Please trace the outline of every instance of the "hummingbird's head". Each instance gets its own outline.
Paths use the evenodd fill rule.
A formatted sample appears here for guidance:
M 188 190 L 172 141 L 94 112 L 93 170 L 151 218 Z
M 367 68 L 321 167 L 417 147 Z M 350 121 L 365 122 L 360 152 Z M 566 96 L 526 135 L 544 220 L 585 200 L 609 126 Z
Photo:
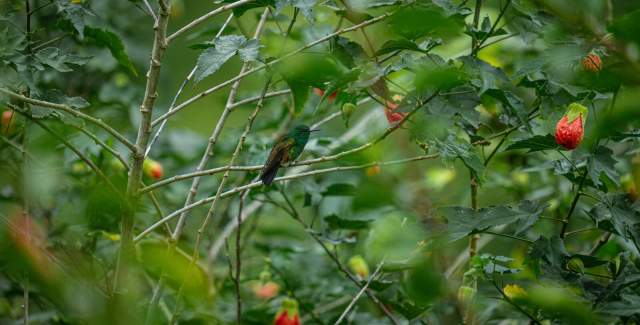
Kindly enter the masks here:
M 298 125 L 289 131 L 289 136 L 297 140 L 299 140 L 305 143 L 309 140 L 310 132 L 319 131 L 317 130 L 312 130 L 306 125 Z

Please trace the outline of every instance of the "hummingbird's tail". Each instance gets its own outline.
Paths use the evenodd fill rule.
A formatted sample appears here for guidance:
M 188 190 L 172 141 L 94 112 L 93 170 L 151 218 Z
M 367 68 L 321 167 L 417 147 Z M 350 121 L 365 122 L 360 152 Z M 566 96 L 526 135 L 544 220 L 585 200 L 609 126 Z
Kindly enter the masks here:
M 276 177 L 279 167 L 280 166 L 276 165 L 271 168 L 267 168 L 263 169 L 262 174 L 261 172 L 260 178 L 263 184 L 266 185 L 270 185 Z

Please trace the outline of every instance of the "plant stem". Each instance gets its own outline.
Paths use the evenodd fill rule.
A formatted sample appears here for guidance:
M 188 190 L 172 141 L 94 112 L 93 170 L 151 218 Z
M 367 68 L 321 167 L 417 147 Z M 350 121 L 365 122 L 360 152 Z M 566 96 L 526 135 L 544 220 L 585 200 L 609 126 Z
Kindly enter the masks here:
M 487 39 L 491 37 L 495 30 L 502 17 L 503 17 L 505 13 L 512 1 L 513 0 L 507 0 L 507 2 L 503 8 L 501 8 L 500 12 L 494 23 L 491 27 L 489 32 L 483 37 L 481 41 L 473 45 L 473 47 L 472 54 L 476 54 Z M 477 21 L 475 27 L 477 28 Z
M 586 179 L 587 174 L 588 174 L 586 170 L 585 170 L 581 178 L 580 182 L 568 213 L 564 223 L 563 222 L 560 234 L 560 238 L 565 238 L 567 228 L 571 217 L 577 205 L 580 195 L 580 193 Z
M 172 34 L 167 37 L 167 43 L 171 42 L 174 39 L 189 30 L 202 23 L 208 19 L 226 11 L 230 10 L 245 4 L 252 2 L 254 0 L 242 0 L 224 5 L 215 9 L 206 14 L 195 19 Z
M 140 108 L 141 118 L 131 160 L 126 192 L 128 201 L 128 208 L 122 216 L 121 235 L 121 245 L 114 275 L 114 292 L 118 292 L 121 279 L 128 277 L 125 268 L 134 260 L 133 237 L 134 215 L 140 195 L 139 190 L 142 178 L 142 169 L 145 156 L 145 151 L 150 137 L 152 113 L 157 96 L 157 90 L 162 62 L 167 45 L 166 32 L 168 24 L 170 5 L 166 0 L 158 0 L 159 6 L 158 19 L 154 25 L 154 40 L 148 72 L 144 96 Z
M 0 91 L 19 101 L 38 106 L 63 111 L 75 117 L 85 120 L 98 126 L 105 130 L 132 151 L 135 151 L 135 145 L 126 139 L 123 135 L 101 120 L 83 113 L 66 105 L 48 102 L 24 96 L 13 92 L 4 88 L 0 88 Z
M 487 234 L 504 237 L 513 239 L 525 242 L 531 244 L 533 243 L 533 241 L 528 239 L 515 236 L 507 234 L 499 233 L 491 231 L 482 231 L 482 233 Z
M 316 45 L 320 44 L 333 38 L 338 35 L 354 31 L 362 27 L 376 23 L 385 19 L 391 15 L 391 13 L 386 13 L 365 21 L 359 24 L 346 28 L 340 30 L 325 36 L 313 42 L 307 44 L 283 56 L 258 67 L 256 67 L 223 82 L 198 94 L 176 106 L 173 111 L 165 113 L 153 121 L 152 125 L 154 126 L 175 114 L 189 105 L 200 99 L 205 97 L 210 94 L 224 88 L 229 85 L 248 76 L 281 62 Z
M 612 234 L 611 232 L 608 232 L 606 233 L 600 237 L 594 246 L 589 252 L 588 255 L 593 255 L 603 246 L 607 243 L 610 238 L 611 238 Z
M 236 232 L 236 256 L 235 279 L 236 301 L 236 312 L 237 324 L 241 325 L 242 305 L 240 286 L 241 266 L 241 219 L 244 203 L 245 196 L 241 193 L 239 201 L 239 206 L 237 215 L 238 225 Z

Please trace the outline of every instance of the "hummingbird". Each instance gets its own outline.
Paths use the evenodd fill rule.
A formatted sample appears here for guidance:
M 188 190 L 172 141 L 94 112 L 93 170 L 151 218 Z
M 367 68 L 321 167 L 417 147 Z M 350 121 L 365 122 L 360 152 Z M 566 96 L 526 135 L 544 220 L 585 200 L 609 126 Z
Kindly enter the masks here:
M 310 137 L 310 132 L 318 131 L 320 130 L 311 130 L 307 125 L 297 125 L 286 134 L 277 139 L 274 144 L 261 172 L 260 179 L 264 185 L 270 185 L 276 176 L 279 168 L 288 164 L 296 160 L 302 152 Z

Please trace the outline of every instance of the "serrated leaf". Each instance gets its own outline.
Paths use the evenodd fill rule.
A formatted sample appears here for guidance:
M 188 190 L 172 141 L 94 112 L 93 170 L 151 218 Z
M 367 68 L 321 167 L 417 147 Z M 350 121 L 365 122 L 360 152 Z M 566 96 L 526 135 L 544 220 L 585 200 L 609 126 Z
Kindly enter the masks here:
M 215 39 L 213 42 L 214 46 L 203 51 L 199 57 L 197 63 L 197 68 L 194 77 L 195 82 L 199 82 L 206 77 L 214 73 L 226 62 L 237 53 L 240 48 L 245 44 L 246 38 L 241 35 L 226 35 Z M 250 53 L 248 50 L 245 54 Z
M 36 52 L 35 56 L 41 64 L 48 66 L 60 72 L 69 72 L 74 70 L 68 64 L 77 65 L 82 65 L 86 63 L 89 58 L 68 54 L 63 53 L 60 49 L 52 47 L 47 47 Z
M 480 180 L 484 171 L 484 164 L 476 152 L 474 147 L 470 143 L 459 141 L 455 136 L 451 135 L 444 141 L 435 140 L 434 145 L 439 151 L 443 158 L 450 159 L 460 158 L 463 162 Z
M 327 216 L 324 219 L 327 223 L 330 229 L 342 229 L 355 230 L 364 229 L 368 227 L 372 220 L 368 220 L 346 219 L 342 218 L 334 214 Z
M 243 62 L 249 62 L 254 61 L 258 58 L 259 52 L 259 41 L 255 39 L 252 39 L 247 41 L 238 49 L 238 53 L 240 58 Z
M 137 76 L 137 72 L 127 53 L 124 45 L 121 39 L 114 33 L 105 29 L 95 28 L 87 26 L 84 30 L 85 32 L 85 36 L 98 46 L 102 46 L 108 48 L 112 55 L 120 65 L 126 69 L 135 76 Z
M 73 1 L 65 0 L 56 0 L 56 4 L 58 8 L 58 12 L 69 21 L 70 21 L 80 36 L 80 40 L 84 38 L 85 24 L 85 15 L 93 15 L 90 11 L 85 8 L 81 3 L 74 3 Z
M 313 8 L 316 4 L 317 0 L 275 0 L 276 13 L 278 13 L 286 6 L 292 6 L 300 10 L 300 11 L 311 24 L 316 20 L 313 14 Z
M 617 162 L 614 158 L 613 150 L 603 146 L 598 146 L 593 154 L 589 158 L 588 173 L 591 180 L 596 186 L 600 186 L 602 183 L 601 178 L 606 176 L 609 180 L 617 185 L 619 184 L 620 175 L 615 168 Z
M 517 206 L 510 206 L 506 205 L 483 208 L 476 210 L 470 208 L 457 206 L 440 208 L 436 212 L 447 220 L 447 227 L 452 241 L 463 238 L 473 233 L 480 232 L 495 226 L 507 224 L 516 224 L 516 233 L 522 232 L 535 223 L 546 207 L 546 205 L 526 200 L 518 202 Z
M 548 150 L 554 150 L 558 148 L 554 135 L 548 134 L 546 135 L 538 135 L 525 139 L 516 141 L 504 150 L 528 149 L 527 153 L 535 152 L 539 151 Z

